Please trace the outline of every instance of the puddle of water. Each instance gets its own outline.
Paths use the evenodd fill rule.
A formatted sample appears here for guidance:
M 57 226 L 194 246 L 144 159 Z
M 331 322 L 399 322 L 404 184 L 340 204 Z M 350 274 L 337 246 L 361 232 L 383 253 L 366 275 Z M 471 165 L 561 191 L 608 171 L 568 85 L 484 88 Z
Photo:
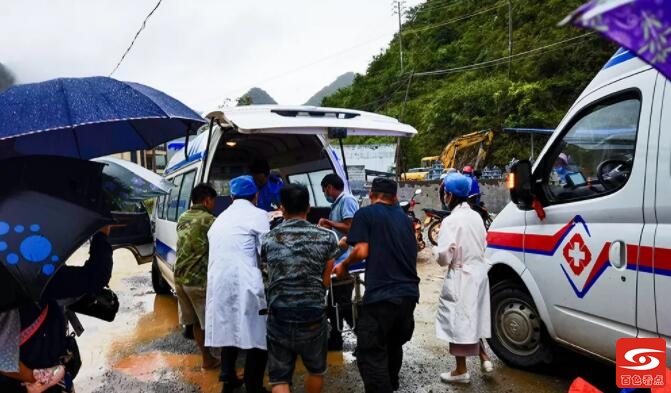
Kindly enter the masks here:
M 200 365 L 201 360 L 199 355 L 194 354 L 190 355 L 180 355 L 161 352 L 152 352 L 147 354 L 132 355 L 122 359 L 113 367 L 116 371 L 120 372 L 144 382 L 155 382 L 166 378 L 165 370 L 169 370 L 179 374 L 185 382 L 198 386 L 203 393 L 216 392 L 220 390 L 221 386 L 218 380 L 219 370 L 209 370 L 205 371 L 201 370 Z
M 93 377 L 99 376 L 121 357 L 129 354 L 139 345 L 164 336 L 177 329 L 177 311 L 176 298 L 169 296 L 157 296 L 152 293 L 150 280 L 130 281 L 125 279 L 136 276 L 149 278 L 150 265 L 138 265 L 130 252 L 126 250 L 117 250 L 114 254 L 114 266 L 110 287 L 120 296 L 121 308 L 113 322 L 108 322 L 81 315 L 79 317 L 85 329 L 83 335 L 77 338 L 82 359 L 82 366 L 77 381 L 86 381 Z M 70 258 L 73 265 L 81 264 L 88 256 L 88 249 L 81 249 Z

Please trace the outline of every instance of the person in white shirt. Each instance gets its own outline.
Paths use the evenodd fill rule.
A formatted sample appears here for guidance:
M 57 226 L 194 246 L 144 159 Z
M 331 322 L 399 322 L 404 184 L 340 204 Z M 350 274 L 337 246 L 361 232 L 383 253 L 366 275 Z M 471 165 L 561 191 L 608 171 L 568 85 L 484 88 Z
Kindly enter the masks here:
M 452 213 L 443 220 L 434 252 L 440 265 L 449 267 L 443 285 L 438 304 L 438 311 L 436 319 L 436 333 L 438 338 L 449 342 L 449 351 L 456 359 L 456 369 L 451 372 L 442 373 L 440 377 L 443 382 L 452 383 L 470 383 L 470 376 L 466 364 L 466 356 L 479 356 L 482 372 L 492 372 L 493 366 L 484 348 L 483 339 L 491 336 L 488 267 L 484 257 L 486 243 L 486 230 L 479 214 L 472 210 L 467 201 L 471 187 L 471 179 L 461 174 L 453 173 L 445 177 L 444 186 L 448 199 L 448 207 Z
M 252 176 L 241 176 L 231 180 L 230 185 L 233 202 L 214 222 L 208 232 L 209 250 L 209 258 L 207 279 L 205 341 L 206 347 L 222 347 L 222 356 L 220 380 L 224 382 L 222 392 L 231 392 L 242 384 L 235 375 L 235 364 L 239 350 L 247 350 L 244 378 L 246 391 L 252 393 L 264 392 L 263 379 L 267 361 L 266 340 L 266 315 L 267 307 L 262 275 L 259 264 L 260 259 L 261 237 L 270 230 L 266 212 L 255 207 L 258 191 Z

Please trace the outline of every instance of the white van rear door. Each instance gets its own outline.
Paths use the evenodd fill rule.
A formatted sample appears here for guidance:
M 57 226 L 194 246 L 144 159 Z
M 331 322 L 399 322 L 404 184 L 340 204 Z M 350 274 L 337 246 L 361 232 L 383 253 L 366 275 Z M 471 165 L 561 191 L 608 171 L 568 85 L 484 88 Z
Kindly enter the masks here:
M 242 133 L 300 134 L 321 135 L 327 135 L 330 128 L 346 128 L 349 136 L 381 136 L 410 137 L 416 134 L 417 130 L 412 126 L 400 122 L 394 118 L 374 113 L 348 109 L 300 106 L 259 105 L 221 109 L 223 110 L 211 113 L 206 116 L 222 119 L 234 126 Z

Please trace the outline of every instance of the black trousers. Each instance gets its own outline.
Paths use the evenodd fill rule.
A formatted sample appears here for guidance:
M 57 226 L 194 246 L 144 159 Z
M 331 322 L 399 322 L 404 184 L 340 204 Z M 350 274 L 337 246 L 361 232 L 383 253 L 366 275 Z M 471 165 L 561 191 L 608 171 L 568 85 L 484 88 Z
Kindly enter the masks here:
M 355 284 L 338 285 L 333 287 L 333 294 L 335 301 L 339 306 L 339 318 L 337 318 L 335 307 L 332 306 L 330 288 L 327 294 L 327 303 L 326 314 L 331 326 L 331 329 L 329 337 L 329 343 L 332 345 L 342 345 L 342 337 L 341 332 L 337 330 L 338 324 L 343 327 L 343 320 L 347 322 L 350 326 L 353 326 L 352 305 L 352 296 L 354 285 Z
M 266 350 L 254 348 L 247 350 L 244 369 L 244 382 L 247 392 L 253 393 L 264 392 L 263 381 L 268 355 Z M 220 380 L 226 383 L 237 383 L 236 368 L 236 362 L 240 349 L 236 347 L 223 347 L 221 353 L 221 369 Z
M 356 353 L 358 366 L 364 385 L 366 393 L 390 393 L 399 389 L 399 374 L 403 358 L 403 352 L 402 345 L 411 339 L 414 329 L 414 311 L 416 304 L 416 299 L 410 298 L 399 298 L 362 305 L 356 329 L 358 343 Z

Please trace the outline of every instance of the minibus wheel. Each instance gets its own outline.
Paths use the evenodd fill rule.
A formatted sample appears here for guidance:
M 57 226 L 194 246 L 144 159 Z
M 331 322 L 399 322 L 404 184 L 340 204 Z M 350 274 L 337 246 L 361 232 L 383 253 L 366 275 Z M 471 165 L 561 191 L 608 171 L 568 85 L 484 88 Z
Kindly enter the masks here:
M 491 305 L 492 337 L 488 341 L 492 349 L 498 357 L 511 366 L 524 369 L 532 369 L 550 363 L 553 357 L 551 340 L 538 313 L 537 309 L 530 295 L 514 281 L 507 280 L 494 285 L 491 290 Z
M 163 278 L 157 262 L 156 258 L 153 259 L 151 272 L 152 284 L 153 288 L 156 294 L 163 295 L 167 295 L 172 293 L 171 288 L 167 281 Z

